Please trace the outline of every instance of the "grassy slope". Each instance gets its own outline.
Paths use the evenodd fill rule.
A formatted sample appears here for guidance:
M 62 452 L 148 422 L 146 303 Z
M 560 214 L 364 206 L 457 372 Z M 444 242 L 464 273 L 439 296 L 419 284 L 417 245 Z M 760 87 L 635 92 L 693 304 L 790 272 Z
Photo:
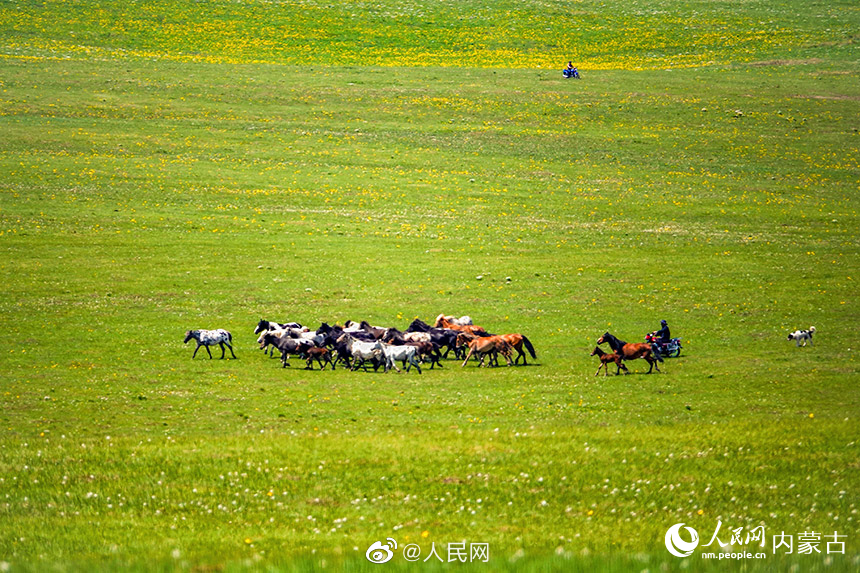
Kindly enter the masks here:
M 365 60 L 348 69 L 255 63 L 239 48 L 196 46 L 203 36 L 173 36 L 161 58 L 116 57 L 96 62 L 75 51 L 68 61 L 47 59 L 42 40 L 65 38 L 50 3 L 42 26 L 8 31 L 6 45 L 35 58 L 5 58 L 0 225 L 2 249 L 3 429 L 0 558 L 15 565 L 156 565 L 219 564 L 339 561 L 387 535 L 404 542 L 488 541 L 499 568 L 523 551 L 549 567 L 590 552 L 583 566 L 644 567 L 642 559 L 679 566 L 662 548 L 666 527 L 684 520 L 708 537 L 719 519 L 731 527 L 766 525 L 769 532 L 832 531 L 856 536 L 856 359 L 849 342 L 856 333 L 857 213 L 856 65 L 847 60 L 844 27 L 823 33 L 819 16 L 797 21 L 793 42 L 814 30 L 823 45 L 769 46 L 751 54 L 725 40 L 717 66 L 692 70 L 595 70 L 576 83 L 533 69 L 378 67 Z M 525 331 L 539 348 L 539 367 L 482 371 L 448 362 L 444 370 L 406 376 L 281 370 L 254 351 L 251 329 L 260 316 L 306 322 L 360 318 L 403 327 L 415 316 L 429 320 L 440 312 L 469 313 L 492 331 Z M 688 342 L 686 357 L 666 363 L 663 374 L 596 379 L 588 351 L 607 328 L 633 341 L 662 317 Z M 178 344 L 185 328 L 227 327 L 236 335 L 238 362 L 189 361 L 191 350 Z M 133 35 L 116 40 L 82 23 L 89 45 L 149 51 L 163 44 Z M 783 339 L 789 328 L 818 326 L 817 347 L 799 350 Z M 414 44 L 411 28 L 394 26 L 390 46 Z M 620 47 L 600 61 L 625 67 L 631 50 Z M 784 564 L 819 567 L 822 559 L 798 556 Z M 849 6 L 828 8 L 850 23 L 856 10 Z M 798 61 L 780 66 L 745 65 L 769 58 Z M 760 4 L 732 19 L 762 18 Z M 211 55 L 184 62 L 179 51 Z

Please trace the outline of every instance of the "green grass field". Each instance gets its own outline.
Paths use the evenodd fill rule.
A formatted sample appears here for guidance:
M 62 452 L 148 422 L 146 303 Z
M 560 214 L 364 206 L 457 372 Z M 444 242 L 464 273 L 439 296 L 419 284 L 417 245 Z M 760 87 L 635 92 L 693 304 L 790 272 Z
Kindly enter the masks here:
M 855 2 L 500 2 L 246 3 L 165 0 L 143 3 L 0 2 L 0 406 L 0 571 L 184 570 L 659 571 L 856 571 L 860 566 L 857 338 L 860 228 L 860 68 L 856 46 L 860 12 Z M 307 324 L 359 320 L 404 329 L 416 316 L 430 323 L 439 313 L 468 315 L 492 332 L 524 332 L 537 347 L 538 360 L 525 366 L 480 369 L 451 360 L 422 374 L 303 370 L 297 358 L 285 369 L 255 348 L 254 326 L 260 318 Z M 665 317 L 686 348 L 650 376 L 643 361 L 630 362 L 631 376 L 595 377 L 594 342 L 607 330 L 636 343 Z M 238 360 L 213 360 L 181 343 L 186 329 L 225 328 L 232 331 Z M 697 530 L 701 545 L 688 558 L 673 557 L 663 543 L 667 528 L 680 522 Z M 489 545 L 489 563 L 424 563 L 433 545 L 444 562 L 457 542 Z M 722 543 L 743 532 L 727 551 L 765 551 L 766 559 L 704 559 L 717 523 Z M 372 543 L 389 538 L 399 544 L 389 564 L 371 564 L 364 554 Z M 786 334 L 815 325 L 815 345 L 797 348 Z M 800 553 L 803 533 L 819 535 L 818 553 Z M 572 58 L 584 79 L 564 80 L 559 69 Z M 780 533 L 793 535 L 794 552 L 772 546 Z M 402 554 L 409 543 L 422 550 L 415 564 Z M 765 548 L 745 538 L 764 526 Z

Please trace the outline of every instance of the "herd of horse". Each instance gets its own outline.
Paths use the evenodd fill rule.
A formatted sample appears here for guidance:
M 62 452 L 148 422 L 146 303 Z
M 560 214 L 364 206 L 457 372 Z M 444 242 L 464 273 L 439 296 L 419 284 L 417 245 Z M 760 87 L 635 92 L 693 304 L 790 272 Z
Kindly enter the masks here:
M 413 366 L 420 374 L 422 364 L 442 367 L 442 361 L 452 353 L 465 367 L 472 358 L 478 361 L 478 366 L 498 366 L 500 354 L 508 366 L 527 365 L 527 353 L 536 360 L 536 352 L 531 342 L 525 335 L 518 333 L 496 335 L 477 325 L 467 316 L 457 318 L 440 314 L 432 326 L 417 318 L 403 332 L 393 327 L 374 326 L 365 321 L 348 321 L 343 325 L 323 323 L 314 331 L 295 322 L 282 323 L 261 319 L 254 330 L 260 349 L 271 355 L 279 352 L 283 368 L 289 366 L 289 356 L 295 356 L 305 361 L 307 369 L 312 369 L 315 361 L 322 370 L 329 366 L 333 371 L 338 364 L 352 370 L 369 368 L 400 371 L 399 362 L 408 373 Z M 610 363 L 616 365 L 616 376 L 622 371 L 631 372 L 623 362 L 642 358 L 649 363 L 648 375 L 655 369 L 660 372 L 658 363 L 664 360 L 648 343 L 628 343 L 607 332 L 599 338 L 591 356 L 597 356 L 601 362 L 595 376 L 603 369 L 608 376 Z M 203 346 L 212 359 L 210 346 L 219 345 L 224 359 L 226 346 L 234 357 L 231 334 L 226 329 L 212 330 L 190 330 L 186 332 L 184 343 L 194 339 L 197 343 L 192 359 Z M 609 354 L 599 347 L 607 343 L 612 350 Z
M 352 370 L 369 368 L 400 371 L 399 364 L 408 372 L 413 366 L 420 374 L 423 363 L 433 369 L 452 353 L 465 366 L 474 356 L 479 366 L 498 366 L 499 354 L 504 358 L 508 366 L 527 365 L 527 354 L 537 360 L 536 352 L 531 342 L 525 335 L 518 333 L 496 335 L 473 323 L 470 317 L 456 317 L 440 314 L 432 326 L 416 318 L 403 332 L 395 327 L 374 326 L 366 321 L 348 321 L 343 325 L 323 323 L 314 331 L 295 322 L 283 323 L 261 319 L 254 330 L 260 348 L 270 354 L 280 353 L 282 367 L 289 366 L 289 357 L 296 356 L 305 361 L 307 369 L 312 369 L 315 361 L 322 370 L 328 367 L 335 369 L 338 364 Z

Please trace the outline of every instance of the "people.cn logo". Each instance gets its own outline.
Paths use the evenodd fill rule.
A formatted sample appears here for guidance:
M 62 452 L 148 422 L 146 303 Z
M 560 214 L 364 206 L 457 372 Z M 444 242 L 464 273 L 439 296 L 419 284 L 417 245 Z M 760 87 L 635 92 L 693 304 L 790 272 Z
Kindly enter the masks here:
M 684 523 L 680 523 L 674 525 L 667 530 L 665 537 L 665 544 L 668 551 L 678 557 L 687 557 L 692 554 L 699 542 L 698 534 L 695 529 L 688 527 L 683 527 L 691 534 L 691 541 L 686 541 L 681 538 L 680 534 L 680 530 Z
M 383 544 L 381 541 L 377 541 L 369 547 L 366 553 L 366 557 L 370 562 L 379 564 L 388 562 L 393 556 L 393 549 L 397 549 L 397 542 L 391 537 L 387 538 L 387 543 Z

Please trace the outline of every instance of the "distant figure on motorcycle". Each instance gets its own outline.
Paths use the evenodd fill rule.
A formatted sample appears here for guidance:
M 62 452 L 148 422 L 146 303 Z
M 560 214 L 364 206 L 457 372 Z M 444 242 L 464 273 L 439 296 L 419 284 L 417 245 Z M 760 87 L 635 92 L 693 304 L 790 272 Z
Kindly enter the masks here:
M 573 66 L 571 61 L 569 61 L 567 67 L 563 71 L 564 77 L 569 78 L 574 78 L 579 79 L 579 74 L 577 68 Z
M 661 346 L 672 341 L 669 328 L 666 320 L 661 320 L 661 329 L 660 329 L 652 334 L 652 350 L 656 358 L 662 362 L 663 360 L 661 353 Z
M 669 328 L 666 320 L 661 320 L 661 329 L 655 332 L 655 336 L 659 337 L 659 341 L 662 343 L 667 343 L 671 341 L 671 337 Z

